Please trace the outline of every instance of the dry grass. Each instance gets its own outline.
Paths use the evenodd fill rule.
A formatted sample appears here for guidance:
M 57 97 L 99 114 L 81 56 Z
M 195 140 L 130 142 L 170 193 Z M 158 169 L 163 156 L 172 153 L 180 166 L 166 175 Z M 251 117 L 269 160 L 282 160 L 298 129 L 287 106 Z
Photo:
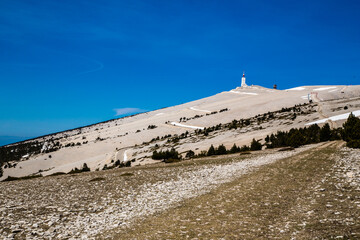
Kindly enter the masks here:
M 208 194 L 184 202 L 181 206 L 138 222 L 132 227 L 123 229 L 118 233 L 112 235 L 112 239 L 270 239 L 289 239 L 293 237 L 300 239 L 330 239 L 334 238 L 355 239 L 360 238 L 359 209 L 354 202 L 359 201 L 359 191 L 350 186 L 337 187 L 344 183 L 343 179 L 335 176 L 333 167 L 335 163 L 336 155 L 341 142 L 332 142 L 320 147 L 277 162 L 273 164 L 264 166 L 258 171 L 245 175 L 230 183 L 225 184 Z
M 338 159 L 347 158 L 339 149 L 343 142 L 331 142 L 315 146 L 289 158 L 284 158 L 268 165 L 264 165 L 244 174 L 240 173 L 226 183 L 209 188 L 209 191 L 202 192 L 198 184 L 183 177 L 192 176 L 203 169 L 214 170 L 248 161 L 253 162 L 265 155 L 268 158 L 277 154 L 288 154 L 297 152 L 279 152 L 275 150 L 254 152 L 250 155 L 231 155 L 184 161 L 171 164 L 160 163 L 155 165 L 69 175 L 63 175 L 19 181 L 0 183 L 0 237 L 10 236 L 16 239 L 35 238 L 55 238 L 59 239 L 89 237 L 96 235 L 100 239 L 107 238 L 120 239 L 289 239 L 293 237 L 300 239 L 329 239 L 339 237 L 356 239 L 360 237 L 359 185 L 348 181 L 343 177 L 350 166 L 340 165 Z M 199 193 L 190 199 L 176 193 L 183 188 L 193 187 L 196 194 L 198 188 Z M 172 195 L 174 191 L 183 201 L 167 204 L 167 194 Z M 210 170 L 209 175 L 195 175 L 204 183 L 208 183 L 214 174 Z M 188 184 L 174 185 L 182 179 Z M 151 215 L 141 213 L 142 207 Z M 152 208 L 160 211 L 151 212 Z

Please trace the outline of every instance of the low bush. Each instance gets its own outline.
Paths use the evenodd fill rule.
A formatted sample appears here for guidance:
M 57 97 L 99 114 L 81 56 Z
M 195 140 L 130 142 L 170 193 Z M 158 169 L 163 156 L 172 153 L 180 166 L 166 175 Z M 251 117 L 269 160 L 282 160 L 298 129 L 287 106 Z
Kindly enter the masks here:
M 346 146 L 352 148 L 360 148 L 360 140 L 349 140 L 351 141 L 347 142 Z
M 67 173 L 61 172 L 55 172 L 55 173 L 48 175 L 51 176 L 55 176 L 64 175 Z
M 100 181 L 104 181 L 105 179 L 106 178 L 98 177 L 96 178 L 94 178 L 89 181 L 90 182 Z
M 119 176 L 135 176 L 133 175 L 135 174 L 131 173 L 127 172 L 129 173 L 124 173 Z
M 3 182 L 9 181 L 22 180 L 32 179 L 42 177 L 44 177 L 40 174 L 36 175 L 32 175 L 21 177 L 16 177 L 8 176 L 5 180 L 4 178 Z

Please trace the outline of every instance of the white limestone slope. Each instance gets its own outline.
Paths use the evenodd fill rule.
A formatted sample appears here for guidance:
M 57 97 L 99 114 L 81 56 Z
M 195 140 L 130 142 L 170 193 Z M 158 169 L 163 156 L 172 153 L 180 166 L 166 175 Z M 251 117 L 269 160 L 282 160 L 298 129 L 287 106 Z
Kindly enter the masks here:
M 344 120 L 348 118 L 351 112 L 346 113 L 342 114 L 341 114 L 329 117 L 330 118 L 325 118 L 320 120 L 314 121 L 306 124 L 304 125 L 309 125 L 325 123 L 328 121 L 335 121 Z M 356 117 L 360 116 L 360 110 L 356 110 L 351 113 Z
M 296 104 L 308 103 L 307 95 L 315 92 L 319 99 L 323 99 L 324 103 L 330 100 L 338 99 L 342 101 L 349 101 L 360 96 L 360 86 L 303 86 L 285 90 L 270 89 L 259 86 L 238 87 L 238 88 L 201 99 L 183 104 L 97 124 L 77 130 L 73 130 L 38 139 L 44 143 L 52 138 L 58 139 L 63 146 L 70 143 L 80 143 L 80 146 L 67 147 L 51 153 L 42 153 L 35 156 L 30 156 L 17 164 L 16 168 L 4 169 L 4 175 L 0 180 L 10 176 L 20 177 L 40 172 L 45 176 L 57 172 L 67 172 L 76 167 L 81 167 L 85 162 L 92 170 L 99 169 L 115 160 L 135 159 L 132 165 L 154 163 L 151 157 L 151 148 L 156 144 L 151 144 L 142 148 L 135 148 L 135 145 L 140 146 L 143 142 L 147 142 L 159 136 L 180 134 L 197 130 L 223 123 L 227 123 L 235 119 L 245 119 L 256 115 L 279 110 L 285 107 L 292 107 Z M 195 142 L 186 142 L 176 145 L 176 149 L 180 152 L 191 150 L 197 152 L 208 149 L 211 144 L 218 145 L 222 143 L 227 147 L 231 147 L 234 143 L 238 145 L 249 144 L 252 138 L 260 139 L 271 133 L 293 127 L 302 127 L 306 124 L 325 117 L 316 114 L 304 118 L 298 117 L 294 122 L 285 124 L 281 120 L 276 124 L 270 125 L 260 131 L 249 130 L 245 132 L 231 131 L 224 133 L 212 138 L 208 138 Z M 334 112 L 331 108 L 325 110 L 329 116 L 341 114 L 359 109 L 348 104 L 350 108 L 346 111 L 341 109 Z M 166 150 L 166 140 L 158 143 L 161 150 Z M 148 129 L 148 125 L 155 125 L 156 129 Z M 185 122 L 180 120 L 180 118 L 190 118 Z M 227 107 L 228 111 L 219 112 Z M 194 118 L 197 114 L 202 117 Z M 210 114 L 217 111 L 217 114 Z

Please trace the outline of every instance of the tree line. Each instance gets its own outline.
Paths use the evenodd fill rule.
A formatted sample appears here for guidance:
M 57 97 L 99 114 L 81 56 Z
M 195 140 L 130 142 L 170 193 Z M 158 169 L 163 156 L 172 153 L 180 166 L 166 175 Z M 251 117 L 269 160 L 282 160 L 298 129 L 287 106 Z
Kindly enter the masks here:
M 347 147 L 356 148 L 360 148 L 360 119 L 356 117 L 351 113 L 342 128 L 331 129 L 328 123 L 325 123 L 321 128 L 316 124 L 303 128 L 292 128 L 288 131 L 279 131 L 275 134 L 267 135 L 265 138 L 265 144 L 263 144 L 258 140 L 253 139 L 250 146 L 244 145 L 240 147 L 235 144 L 228 150 L 222 143 L 217 148 L 211 145 L 207 151 L 202 151 L 196 155 L 194 151 L 190 150 L 186 153 L 185 158 L 195 158 L 209 156 L 229 154 L 250 151 L 254 151 L 261 150 L 264 145 L 267 149 L 285 147 L 291 147 L 296 148 L 304 145 L 328 141 L 339 140 L 343 140 L 347 142 Z M 156 151 L 153 152 L 152 158 L 156 160 L 164 160 L 175 159 L 180 160 L 181 156 L 173 147 L 171 150 L 161 151 L 160 152 Z

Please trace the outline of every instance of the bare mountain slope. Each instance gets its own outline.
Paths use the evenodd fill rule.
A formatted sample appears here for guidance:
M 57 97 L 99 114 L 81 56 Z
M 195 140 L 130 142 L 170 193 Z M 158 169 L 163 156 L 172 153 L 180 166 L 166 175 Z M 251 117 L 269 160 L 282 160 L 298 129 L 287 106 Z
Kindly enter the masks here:
M 2 180 L 10 176 L 19 177 L 40 173 L 45 176 L 58 172 L 68 172 L 75 167 L 80 168 L 85 162 L 92 170 L 102 169 L 105 164 L 110 165 L 117 160 L 124 161 L 133 161 L 132 166 L 141 165 L 154 162 L 151 158 L 152 150 L 157 149 L 168 149 L 174 147 L 184 155 L 189 149 L 198 152 L 208 149 L 211 144 L 218 145 L 223 143 L 228 148 L 234 143 L 238 145 L 249 144 L 252 138 L 261 139 L 268 134 L 281 130 L 285 130 L 295 127 L 302 127 L 312 122 L 352 111 L 360 110 L 360 86 L 306 86 L 285 90 L 268 89 L 260 86 L 249 86 L 220 93 L 210 97 L 179 105 L 97 124 L 77 129 L 51 135 L 4 147 L 11 150 L 13 154 L 26 144 L 33 146 L 33 151 L 25 152 L 22 156 L 10 160 L 10 164 L 4 164 Z M 206 136 L 195 134 L 197 130 L 228 123 L 234 120 L 249 119 L 249 124 L 243 128 L 233 129 L 224 128 L 213 131 Z M 342 126 L 343 119 L 336 119 L 330 120 L 332 127 Z M 282 112 L 281 109 L 293 107 L 299 105 L 297 113 L 292 110 Z M 267 115 L 262 115 L 270 112 L 276 117 L 271 118 Z M 310 99 L 314 102 L 308 104 Z

